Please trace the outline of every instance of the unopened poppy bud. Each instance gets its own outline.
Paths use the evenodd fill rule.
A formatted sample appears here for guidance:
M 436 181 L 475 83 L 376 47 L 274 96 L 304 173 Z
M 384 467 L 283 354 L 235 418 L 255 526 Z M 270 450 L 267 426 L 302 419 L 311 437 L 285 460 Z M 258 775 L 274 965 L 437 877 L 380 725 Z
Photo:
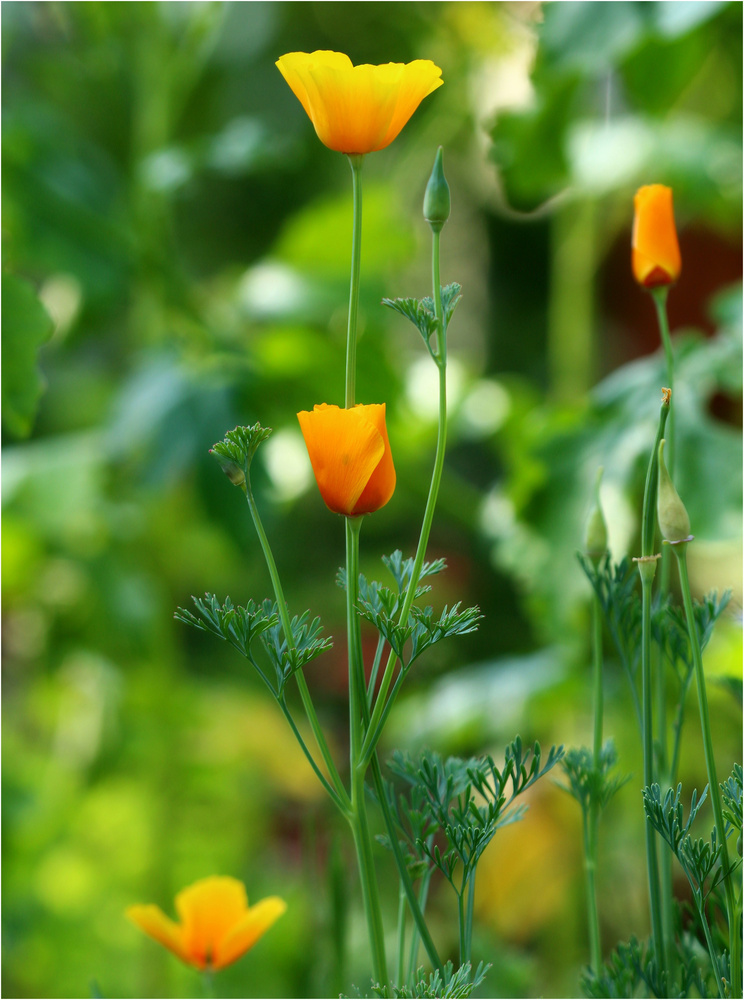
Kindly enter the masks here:
M 678 494 L 665 465 L 663 453 L 665 442 L 663 438 L 659 445 L 657 511 L 660 530 L 663 537 L 668 542 L 675 543 L 688 540 L 690 536 L 690 522 L 688 514 L 684 505 Z
M 425 191 L 423 209 L 425 218 L 434 232 L 439 232 L 449 217 L 451 208 L 450 189 L 443 172 L 442 153 L 441 145 L 438 149 L 433 169 Z
M 587 557 L 596 563 L 603 557 L 607 550 L 608 539 L 606 522 L 601 508 L 599 491 L 603 470 L 600 466 L 596 476 L 594 499 L 586 520 L 584 538 L 584 551 Z
M 682 264 L 674 218 L 672 192 L 671 188 L 658 184 L 643 186 L 637 192 L 634 199 L 634 220 L 632 236 L 632 266 L 635 279 L 643 287 L 649 289 L 673 284 L 679 276 Z
M 245 483 L 245 474 L 243 469 L 235 462 L 219 453 L 213 449 L 210 449 L 210 453 L 214 455 L 218 462 L 222 470 L 233 484 L 237 486 L 243 486 Z

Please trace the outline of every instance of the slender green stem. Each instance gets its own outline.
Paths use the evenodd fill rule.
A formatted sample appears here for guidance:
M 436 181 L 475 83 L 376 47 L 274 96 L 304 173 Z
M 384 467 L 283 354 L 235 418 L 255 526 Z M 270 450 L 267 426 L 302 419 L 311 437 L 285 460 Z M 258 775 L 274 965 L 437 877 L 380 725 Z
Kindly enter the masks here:
M 593 644 L 594 690 L 594 738 L 593 742 L 594 762 L 595 769 L 599 771 L 603 741 L 603 656 L 602 641 L 603 637 L 602 620 L 602 609 L 598 596 L 594 594 L 592 615 L 593 619 L 593 624 L 592 640 Z
M 716 983 L 718 994 L 721 1000 L 725 997 L 724 980 L 720 973 L 718 955 L 712 939 L 710 928 L 705 911 L 705 904 L 702 891 L 693 891 L 693 896 L 696 907 L 707 945 Z
M 214 972 L 210 969 L 205 969 L 201 974 L 204 997 L 208 1000 L 212 1000 L 216 995 L 214 987 Z
M 669 399 L 665 394 L 660 411 L 658 428 L 648 467 L 644 493 L 642 519 L 642 557 L 637 561 L 642 587 L 642 622 L 641 655 L 643 777 L 645 787 L 650 787 L 654 781 L 652 701 L 651 638 L 651 601 L 653 580 L 656 567 L 656 557 L 653 553 L 655 530 L 658 458 L 658 449 L 669 413 Z M 667 965 L 667 952 L 662 921 L 662 902 L 660 888 L 656 832 L 646 819 L 645 834 L 652 931 L 654 943 L 654 951 L 660 972 L 665 973 Z
M 376 981 L 385 986 L 389 986 L 384 943 L 384 934 L 379 897 L 366 809 L 364 772 L 357 768 L 352 777 L 352 816 L 350 822 L 356 849 L 362 889 L 362 894 L 370 942 L 373 972 Z
M 650 621 L 651 593 L 655 561 L 639 563 L 642 587 L 642 649 L 641 653 L 642 681 L 643 748 L 643 778 L 644 786 L 649 787 L 654 783 L 651 680 L 651 625 Z M 650 823 L 646 819 L 645 832 L 652 930 L 654 942 L 654 952 L 660 971 L 664 970 L 666 953 L 661 916 L 661 902 L 656 834 Z
M 356 609 L 359 571 L 359 541 L 362 519 L 348 517 L 344 520 L 346 525 L 347 625 L 349 688 L 350 768 L 352 779 L 351 815 L 350 820 L 356 848 L 375 979 L 383 985 L 388 983 L 387 969 L 384 944 L 384 933 L 366 808 L 364 770 L 359 766 L 364 717 L 368 712 L 367 698 L 363 667 L 359 621 Z
M 396 961 L 396 973 L 394 983 L 399 986 L 403 985 L 403 980 L 405 965 L 405 938 L 407 906 L 406 895 L 402 882 L 399 882 L 399 898 L 397 928 L 398 943 Z
M 474 910 L 475 891 L 476 869 L 473 867 L 468 883 L 468 894 L 466 914 L 465 936 L 466 946 L 466 953 L 465 962 L 471 962 L 472 946 L 472 934 Z
M 731 997 L 741 996 L 741 962 L 742 958 L 738 908 L 736 902 L 733 875 L 730 865 L 720 790 L 717 777 L 702 655 L 698 632 L 695 621 L 686 558 L 686 542 L 673 545 L 678 565 L 681 589 L 688 627 L 688 632 L 695 669 L 704 750 L 709 786 L 709 793 L 713 809 L 717 839 L 721 849 L 721 866 L 723 874 L 729 932 L 729 941 L 731 973 Z
M 356 608 L 358 596 L 359 561 L 359 541 L 362 519 L 347 517 L 345 521 L 346 549 L 346 614 L 349 684 L 350 767 L 352 773 L 359 760 L 362 737 L 362 720 L 368 709 L 362 659 L 360 623 Z
M 652 295 L 656 311 L 666 362 L 668 387 L 673 395 L 674 389 L 674 356 L 668 320 L 667 308 L 668 286 L 661 286 L 653 290 Z M 675 417 L 672 409 L 669 419 L 669 431 L 666 435 L 667 443 L 665 455 L 665 460 L 670 474 L 673 478 L 675 453 L 674 442 Z
M 465 904 L 465 886 L 463 885 L 457 894 L 458 902 L 459 949 L 459 963 L 461 967 L 467 960 L 466 956 L 467 952 L 466 929 Z
M 590 950 L 590 963 L 593 970 L 598 973 L 601 966 L 601 948 L 596 888 L 596 827 L 593 823 L 592 813 L 594 804 L 582 812 L 582 821 L 584 845 L 584 860 L 588 926 Z
M 281 621 L 290 654 L 296 652 L 288 610 L 273 554 L 257 508 L 250 484 L 246 482 L 246 496 L 255 529 L 261 545 L 273 587 Z M 318 746 L 329 773 L 332 784 L 345 809 L 351 804 L 334 762 L 318 720 L 302 670 L 299 668 L 294 674 L 306 714 Z
M 592 968 L 598 973 L 601 966 L 601 943 L 596 884 L 596 875 L 598 856 L 598 831 L 600 804 L 598 799 L 603 735 L 603 667 L 602 644 L 602 614 L 599 599 L 595 593 L 592 612 L 593 622 L 592 636 L 594 676 L 594 744 L 593 748 L 594 768 L 597 779 L 597 784 L 591 797 L 588 809 L 583 816 L 584 824 L 584 843 L 588 921 L 590 945 L 590 959 Z
M 310 752 L 296 725 L 283 696 L 277 700 L 284 715 L 291 728 L 300 747 L 305 756 L 319 780 L 335 804 L 344 815 L 348 817 L 349 813 L 348 808 L 342 801 L 335 790 L 329 783 L 320 770 L 316 762 Z
M 661 650 L 657 650 L 657 661 L 654 676 L 656 691 L 656 741 L 658 756 L 658 781 L 675 786 L 673 771 L 668 765 L 667 720 L 667 688 L 664 658 Z M 662 918 L 667 951 L 666 961 L 671 983 L 674 975 L 675 954 L 672 946 L 674 931 L 673 904 L 672 852 L 666 842 L 661 841 L 660 868 L 662 900 Z M 665 352 L 667 385 L 673 398 L 674 382 L 674 357 L 669 328 L 667 309 L 668 286 L 661 286 L 651 291 L 656 311 L 662 344 Z M 665 546 L 662 551 L 659 585 L 659 592 L 663 600 L 670 588 L 671 555 Z M 668 467 L 672 476 L 674 467 L 675 407 L 671 406 L 668 420 L 667 443 L 669 458 Z
M 418 931 L 432 966 L 443 974 L 443 966 L 425 921 L 422 908 L 416 896 L 406 862 L 399 843 L 398 836 L 385 792 L 379 761 L 377 754 L 373 753 L 371 760 L 371 770 L 377 798 L 381 808 L 388 836 L 400 878 L 414 921 L 414 933 Z
M 412 930 L 406 977 L 406 982 L 409 987 L 413 986 L 416 971 L 419 945 L 421 940 L 418 923 L 414 923 Z M 418 907 L 424 927 L 426 927 L 424 917 L 430 882 L 433 869 L 429 868 L 422 878 L 417 901 Z M 441 963 L 437 962 L 434 968 L 441 968 Z
M 378 641 L 371 669 L 370 676 L 367 686 L 367 701 L 369 710 L 371 710 L 377 678 L 380 666 L 385 643 L 384 636 L 380 635 Z
M 361 174 L 363 155 L 354 154 L 347 156 L 352 170 L 353 196 L 353 218 L 351 271 L 347 334 L 345 397 L 345 407 L 349 408 L 355 405 L 357 324 L 359 297 L 361 252 L 362 214 L 362 193 Z
M 439 419 L 436 457 L 426 507 L 410 581 L 405 600 L 399 618 L 400 623 L 407 621 L 414 598 L 427 547 L 442 475 L 446 445 L 446 365 L 443 361 L 439 366 Z M 380 732 L 379 724 L 385 710 L 389 711 L 392 706 L 393 698 L 386 705 L 386 700 L 398 657 L 391 651 L 386 667 L 372 714 L 362 752 L 363 761 L 368 762 L 379 738 Z M 441 297 L 437 296 L 435 300 L 439 302 L 439 309 L 441 312 Z

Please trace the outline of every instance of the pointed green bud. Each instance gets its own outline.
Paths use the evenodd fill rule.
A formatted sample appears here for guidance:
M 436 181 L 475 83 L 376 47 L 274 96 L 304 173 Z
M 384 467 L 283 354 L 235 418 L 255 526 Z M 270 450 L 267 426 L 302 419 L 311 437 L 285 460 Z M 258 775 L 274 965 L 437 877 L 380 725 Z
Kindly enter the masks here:
M 237 463 L 222 455 L 217 451 L 210 449 L 210 453 L 214 455 L 222 470 L 233 484 L 237 486 L 244 486 L 246 479 L 244 471 Z
M 442 153 L 441 145 L 438 149 L 433 169 L 426 188 L 423 207 L 424 217 L 434 232 L 439 232 L 449 217 L 451 208 L 450 189 L 443 172 Z
M 248 476 L 251 462 L 259 445 L 271 435 L 271 428 L 264 428 L 257 423 L 250 427 L 237 427 L 233 430 L 228 432 L 223 440 L 215 444 L 210 451 L 215 457 L 223 470 L 233 484 L 242 488 L 246 493 Z
M 658 460 L 658 482 L 657 509 L 659 525 L 662 536 L 666 541 L 673 543 L 684 541 L 690 538 L 690 523 L 687 511 L 677 492 L 666 467 L 663 454 L 665 440 L 662 439 L 659 445 Z
M 586 520 L 584 536 L 584 553 L 596 564 L 606 554 L 608 538 L 607 528 L 600 502 L 599 492 L 603 469 L 599 467 L 596 478 L 593 502 Z

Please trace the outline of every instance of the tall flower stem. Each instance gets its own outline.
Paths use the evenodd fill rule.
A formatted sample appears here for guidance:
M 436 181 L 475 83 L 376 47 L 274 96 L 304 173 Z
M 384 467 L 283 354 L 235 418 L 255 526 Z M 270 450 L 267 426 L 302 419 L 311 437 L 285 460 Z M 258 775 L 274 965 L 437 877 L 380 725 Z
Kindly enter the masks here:
M 594 728 L 593 751 L 594 769 L 597 781 L 591 797 L 585 821 L 585 862 L 588 922 L 590 945 L 590 957 L 592 968 L 598 973 L 601 966 L 601 944 L 596 885 L 596 876 L 598 856 L 598 833 L 600 802 L 598 798 L 600 790 L 599 783 L 601 772 L 601 758 L 603 734 L 603 667 L 602 644 L 602 612 L 599 599 L 595 593 L 593 600 L 592 616 Z
M 447 424 L 446 363 L 446 331 L 441 297 L 440 274 L 440 233 L 433 232 L 432 259 L 433 296 L 437 326 L 436 361 L 439 373 L 439 401 L 437 441 L 435 461 L 429 492 L 410 581 L 399 619 L 401 623 L 406 622 L 414 599 L 429 540 L 443 469 L 446 446 Z M 362 751 L 364 760 L 368 762 L 379 739 L 383 725 L 393 704 L 394 698 L 387 699 L 397 660 L 396 654 L 391 651 L 382 679 Z
M 652 702 L 651 641 L 651 596 L 657 556 L 652 553 L 654 542 L 657 483 L 658 451 L 668 416 L 670 395 L 665 393 L 660 412 L 658 429 L 647 472 L 644 494 L 642 520 L 642 556 L 637 561 L 642 587 L 642 633 L 641 640 L 643 777 L 644 785 L 649 788 L 654 781 Z M 661 914 L 662 912 L 656 833 L 646 819 L 645 832 L 651 918 L 655 957 L 661 974 L 669 967 Z
M 246 497 L 254 526 L 260 542 L 271 580 L 278 608 L 279 615 L 290 655 L 296 652 L 288 609 L 275 561 L 252 491 L 249 480 L 246 485 Z M 303 705 L 317 744 L 327 768 L 333 788 L 345 812 L 351 805 L 346 790 L 342 782 L 316 714 L 310 693 L 301 668 L 294 672 Z
M 346 371 L 345 390 L 345 407 L 349 408 L 355 405 L 356 368 L 357 326 L 360 280 L 362 218 L 362 189 L 361 174 L 363 154 L 349 154 L 348 158 L 352 173 L 353 217 L 351 270 L 349 304 L 347 327 Z
M 656 708 L 659 779 L 674 787 L 677 781 L 675 770 L 670 766 L 675 759 L 675 754 L 668 756 L 666 707 L 667 699 L 666 674 L 663 654 L 659 649 L 655 676 L 656 686 Z M 674 859 L 671 850 L 666 843 L 662 841 L 660 864 L 663 927 L 668 949 L 668 967 L 671 975 L 674 955 L 671 945 L 674 933 L 672 864 Z M 666 363 L 666 382 L 672 398 L 674 394 L 674 356 L 668 320 L 667 305 L 669 286 L 664 284 L 652 290 L 651 294 L 655 307 Z M 672 476 L 674 471 L 675 443 L 675 409 L 671 405 L 668 419 L 667 442 L 667 466 Z M 660 570 L 659 591 L 662 601 L 669 591 L 671 566 L 671 554 L 663 546 Z
M 346 595 L 349 691 L 350 761 L 351 785 L 351 808 L 350 823 L 356 848 L 363 898 L 371 949 L 373 972 L 376 981 L 384 985 L 388 985 L 388 978 L 384 942 L 384 934 L 365 799 L 365 769 L 360 766 L 361 744 L 365 717 L 368 713 L 367 694 L 363 666 L 359 620 L 356 610 L 359 570 L 359 540 L 362 518 L 346 517 Z
M 741 996 L 742 984 L 742 958 L 739 907 L 736 902 L 733 875 L 730 864 L 720 790 L 717 777 L 701 647 L 694 615 L 686 558 L 687 541 L 672 545 L 677 560 L 683 600 L 696 677 L 704 751 L 709 785 L 709 791 L 713 810 L 717 840 L 721 848 L 721 860 L 729 933 L 729 945 L 731 980 L 731 997 Z
M 385 793 L 378 756 L 374 751 L 371 758 L 372 777 L 378 801 L 381 807 L 391 847 L 398 871 L 401 885 L 407 899 L 414 922 L 413 934 L 416 941 L 416 933 L 420 937 L 433 968 L 444 974 L 443 965 L 426 924 L 421 901 L 416 895 L 406 861 L 400 846 L 397 833 Z

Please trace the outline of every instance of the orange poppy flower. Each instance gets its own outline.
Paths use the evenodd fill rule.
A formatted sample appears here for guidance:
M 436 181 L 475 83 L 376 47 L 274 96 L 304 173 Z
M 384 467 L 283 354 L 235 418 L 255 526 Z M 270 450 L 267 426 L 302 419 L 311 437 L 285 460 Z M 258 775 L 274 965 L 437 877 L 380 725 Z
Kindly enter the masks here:
M 637 192 L 634 199 L 635 212 L 632 239 L 632 267 L 636 281 L 644 287 L 649 288 L 673 284 L 681 273 L 681 258 L 674 218 L 671 188 L 657 184 L 641 187 Z
M 416 60 L 408 64 L 396 63 L 354 66 L 346 54 L 329 51 L 317 51 L 310 54 L 299 52 L 285 54 L 275 63 L 309 116 L 321 141 L 329 148 L 347 154 L 364 154 L 383 149 L 395 139 L 425 97 L 442 85 L 441 69 L 429 60 Z
M 138 905 L 127 908 L 126 916 L 142 930 L 172 952 L 185 963 L 199 970 L 217 971 L 234 962 L 256 943 L 259 939 L 286 910 L 286 904 L 279 897 L 267 897 L 249 908 L 245 887 L 241 882 L 233 878 L 212 876 L 199 881 L 181 891 L 176 897 L 175 906 L 181 923 L 174 922 L 156 905 Z
M 322 404 L 315 406 L 312 412 L 304 411 L 297 414 L 318 486 L 324 501 L 332 512 L 353 517 L 375 512 L 390 500 L 396 486 L 396 476 L 385 423 L 385 404 L 359 404 L 346 410 L 335 405 Z

